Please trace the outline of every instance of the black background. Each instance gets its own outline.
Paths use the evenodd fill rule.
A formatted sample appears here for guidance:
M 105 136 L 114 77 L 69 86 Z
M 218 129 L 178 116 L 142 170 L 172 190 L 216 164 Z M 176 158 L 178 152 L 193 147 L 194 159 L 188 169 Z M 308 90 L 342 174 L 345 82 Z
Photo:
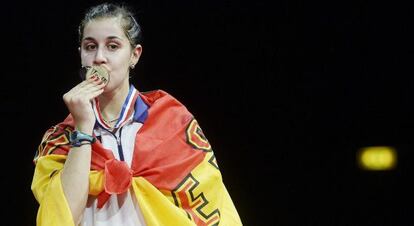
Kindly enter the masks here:
M 412 66 L 413 54 L 413 9 L 406 3 L 375 1 L 223 1 L 182 1 L 135 1 L 129 3 L 135 10 L 144 33 L 143 54 L 131 82 L 141 91 L 163 89 L 179 99 L 196 117 L 214 150 L 226 185 L 245 225 L 412 225 L 412 175 L 414 109 L 412 103 L 414 82 Z M 2 225 L 35 225 L 37 205 L 30 188 L 34 167 L 32 160 L 42 136 L 46 129 L 64 119 L 67 113 L 61 96 L 79 82 L 78 71 L 80 64 L 77 49 L 77 27 L 85 9 L 101 1 L 42 1 L 16 2 L 3 5 L 2 48 L 1 105 L 3 160 L 1 165 L 3 198 Z M 363 172 L 356 166 L 355 155 L 360 147 L 387 145 L 397 148 L 398 164 L 396 170 L 383 172 Z

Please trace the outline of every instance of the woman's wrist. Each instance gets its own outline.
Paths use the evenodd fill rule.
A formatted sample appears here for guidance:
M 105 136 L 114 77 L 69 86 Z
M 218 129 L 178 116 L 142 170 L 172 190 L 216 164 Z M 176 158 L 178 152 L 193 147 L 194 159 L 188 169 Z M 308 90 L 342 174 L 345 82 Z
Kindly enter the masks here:
M 85 134 L 92 136 L 93 132 L 93 126 L 79 125 L 78 124 L 75 126 L 75 130 L 76 130 Z
M 70 142 L 73 147 L 79 147 L 81 146 L 89 143 L 90 144 L 94 143 L 96 140 L 96 138 L 90 135 L 84 133 L 77 130 L 75 130 L 71 133 L 70 138 Z

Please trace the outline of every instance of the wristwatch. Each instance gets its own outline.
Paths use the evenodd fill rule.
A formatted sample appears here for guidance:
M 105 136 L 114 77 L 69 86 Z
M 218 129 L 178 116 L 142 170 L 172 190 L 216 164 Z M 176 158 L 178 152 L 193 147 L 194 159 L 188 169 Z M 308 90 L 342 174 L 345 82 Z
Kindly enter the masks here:
M 96 138 L 92 136 L 81 132 L 76 130 L 74 130 L 70 135 L 70 144 L 74 147 L 79 147 L 85 143 L 86 140 L 88 144 L 91 144 L 95 142 L 96 140 Z M 84 143 L 82 143 L 83 141 Z

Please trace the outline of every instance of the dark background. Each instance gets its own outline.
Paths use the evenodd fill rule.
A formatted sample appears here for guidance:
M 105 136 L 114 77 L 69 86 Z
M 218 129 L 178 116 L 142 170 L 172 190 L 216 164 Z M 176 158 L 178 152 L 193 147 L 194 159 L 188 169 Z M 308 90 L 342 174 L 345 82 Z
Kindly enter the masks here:
M 128 3 L 135 9 L 144 34 L 143 53 L 132 80 L 140 91 L 163 89 L 179 99 L 195 115 L 214 149 L 225 183 L 245 225 L 412 225 L 412 177 L 414 109 L 412 102 L 414 82 L 412 65 L 413 57 L 413 8 L 406 3 L 375 1 L 232 1 L 220 0 L 182 1 L 136 1 Z M 3 198 L 2 225 L 35 225 L 37 206 L 30 189 L 34 166 L 32 162 L 36 149 L 46 129 L 64 119 L 67 113 L 61 96 L 80 81 L 77 75 L 80 64 L 77 49 L 77 27 L 85 9 L 101 1 L 41 1 L 21 2 L 17 1 L 3 5 L 2 47 L 1 106 L 2 129 L 3 159 L 1 166 Z M 393 171 L 375 172 L 362 171 L 356 166 L 355 155 L 360 147 L 386 145 L 397 148 L 398 166 Z

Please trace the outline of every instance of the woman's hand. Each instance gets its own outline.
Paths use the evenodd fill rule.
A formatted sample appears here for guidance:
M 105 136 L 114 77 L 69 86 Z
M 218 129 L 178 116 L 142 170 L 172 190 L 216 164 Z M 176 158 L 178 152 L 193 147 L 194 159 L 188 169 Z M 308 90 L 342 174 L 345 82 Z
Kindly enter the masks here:
M 74 118 L 76 129 L 82 132 L 87 134 L 92 135 L 92 134 L 96 119 L 92 107 L 91 100 L 103 93 L 106 84 L 99 79 L 99 78 L 95 75 L 80 83 L 69 91 L 63 95 L 63 99 L 68 109 Z

